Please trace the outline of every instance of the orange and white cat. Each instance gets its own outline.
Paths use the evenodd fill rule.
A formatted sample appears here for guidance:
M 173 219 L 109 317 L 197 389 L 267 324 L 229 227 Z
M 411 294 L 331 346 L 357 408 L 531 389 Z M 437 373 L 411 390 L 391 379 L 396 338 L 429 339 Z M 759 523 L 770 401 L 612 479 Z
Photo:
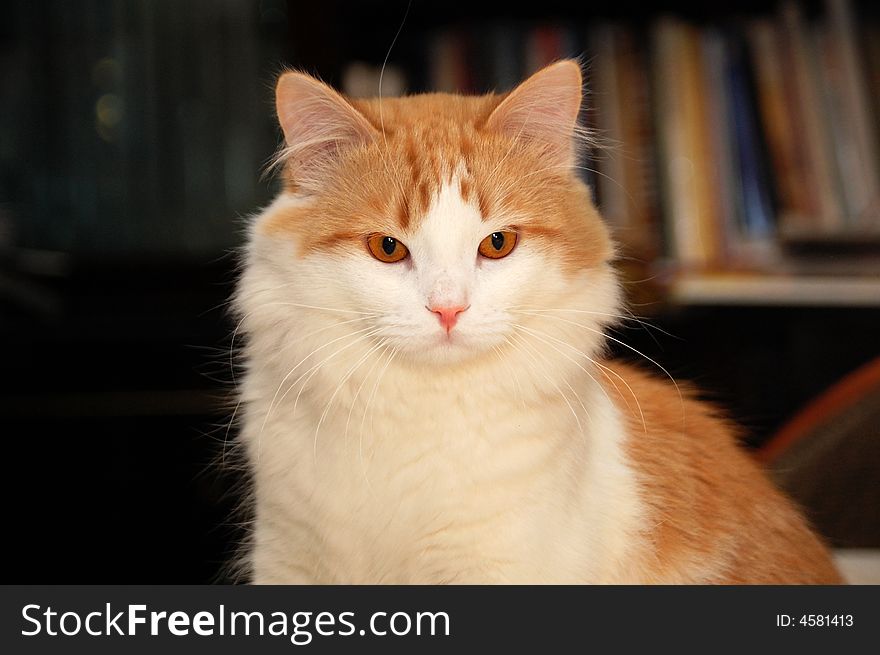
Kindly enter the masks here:
M 253 476 L 255 517 L 247 564 L 256 583 L 834 583 L 839 579 L 824 546 L 736 443 L 730 426 L 669 383 L 603 358 L 604 329 L 621 314 L 620 290 L 611 263 L 614 246 L 576 170 L 582 79 L 578 64 L 564 60 L 539 71 L 507 95 L 463 96 L 431 93 L 397 99 L 349 100 L 308 75 L 289 71 L 277 81 L 277 110 L 286 143 L 279 157 L 285 189 L 254 221 L 236 304 L 246 337 L 241 436 Z

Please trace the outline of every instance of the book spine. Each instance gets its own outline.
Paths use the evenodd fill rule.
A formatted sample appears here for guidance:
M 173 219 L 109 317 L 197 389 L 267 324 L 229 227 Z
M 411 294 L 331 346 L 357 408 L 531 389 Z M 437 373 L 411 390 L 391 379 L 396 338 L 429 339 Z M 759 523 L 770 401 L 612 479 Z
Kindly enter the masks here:
M 619 33 L 620 48 L 619 53 L 620 68 L 619 86 L 623 111 L 623 148 L 625 172 L 624 177 L 627 187 L 624 191 L 630 201 L 632 233 L 631 242 L 634 253 L 641 259 L 652 260 L 658 256 L 662 246 L 659 232 L 660 210 L 659 206 L 656 153 L 656 138 L 652 116 L 652 98 L 645 51 L 640 45 L 642 39 L 633 30 L 627 29 Z
M 781 36 L 777 26 L 769 19 L 759 19 L 751 22 L 746 29 L 752 65 L 755 75 L 758 106 L 773 170 L 773 180 L 776 185 L 777 208 L 781 222 L 807 222 L 811 211 L 806 192 L 807 178 L 797 147 L 798 135 L 796 131 L 797 117 L 792 115 L 798 111 L 795 101 L 788 95 L 785 80 L 786 76 Z
M 590 83 L 596 106 L 596 128 L 602 146 L 598 154 L 596 164 L 598 172 L 596 183 L 597 198 L 603 215 L 620 241 L 627 242 L 632 228 L 629 222 L 624 188 L 626 184 L 623 160 L 625 156 L 621 151 L 623 140 L 621 120 L 622 109 L 620 103 L 617 53 L 615 49 L 615 27 L 605 23 L 592 30 L 589 37 L 594 60 Z
M 729 128 L 731 119 L 729 112 L 730 101 L 727 80 L 728 56 L 728 44 L 721 30 L 713 29 L 704 34 L 703 45 L 704 69 L 707 107 L 711 122 L 710 135 L 712 146 L 711 168 L 707 172 L 715 189 L 719 224 L 720 255 L 726 265 L 741 258 L 741 226 L 744 211 L 738 185 L 736 153 L 731 132 Z
M 737 144 L 739 175 L 744 211 L 744 232 L 750 239 L 763 239 L 772 235 L 773 225 L 772 206 L 768 190 L 767 177 L 762 150 L 763 143 L 754 111 L 755 105 L 746 57 L 740 44 L 732 51 L 729 63 L 730 103 L 729 114 L 735 139 Z
M 848 216 L 850 225 L 856 229 L 862 229 L 874 218 L 880 216 L 880 153 L 878 153 L 876 120 L 872 120 L 867 87 L 867 73 L 862 59 L 857 52 L 858 37 L 851 0 L 827 0 L 829 29 L 829 47 L 834 60 L 842 117 L 841 122 L 849 136 L 846 149 L 841 158 L 841 172 L 847 194 Z
M 782 7 L 782 18 L 790 60 L 793 96 L 801 118 L 800 137 L 804 146 L 802 154 L 808 169 L 807 189 L 815 189 L 815 204 L 810 228 L 819 232 L 832 232 L 841 226 L 843 221 L 841 203 L 836 176 L 836 172 L 833 168 L 826 122 L 822 116 L 823 103 L 817 75 L 817 63 L 806 23 L 797 4 L 787 1 Z

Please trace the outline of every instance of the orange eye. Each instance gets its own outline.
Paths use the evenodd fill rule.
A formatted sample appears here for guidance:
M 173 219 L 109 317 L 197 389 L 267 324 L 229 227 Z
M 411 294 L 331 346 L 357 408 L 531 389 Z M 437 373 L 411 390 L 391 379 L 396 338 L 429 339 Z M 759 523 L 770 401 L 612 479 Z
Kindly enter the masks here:
M 492 259 L 500 259 L 510 254 L 517 242 L 517 232 L 507 231 L 493 233 L 483 239 L 478 248 L 479 254 Z
M 385 235 L 378 234 L 368 238 L 367 244 L 370 251 L 373 256 L 380 261 L 387 263 L 392 263 L 399 262 L 408 256 L 408 249 L 400 242 L 395 238 Z

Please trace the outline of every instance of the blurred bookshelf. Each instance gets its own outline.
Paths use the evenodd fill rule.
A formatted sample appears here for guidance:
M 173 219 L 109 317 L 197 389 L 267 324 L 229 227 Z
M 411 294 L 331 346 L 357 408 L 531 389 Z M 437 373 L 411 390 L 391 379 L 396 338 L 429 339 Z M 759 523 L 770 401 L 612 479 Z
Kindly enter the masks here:
M 386 55 L 383 94 L 426 91 L 503 92 L 539 67 L 561 57 L 579 57 L 585 62 L 587 94 L 584 121 L 597 137 L 583 164 L 583 174 L 618 241 L 629 275 L 669 282 L 654 289 L 657 300 L 684 301 L 691 296 L 675 292 L 677 271 L 691 281 L 705 276 L 704 292 L 714 287 L 708 281 L 742 272 L 745 286 L 752 287 L 755 275 L 877 277 L 880 271 L 880 22 L 875 4 L 857 0 L 754 2 L 704 4 L 671 0 L 574 6 L 554 0 L 518 9 L 496 0 L 448 8 L 439 16 L 434 2 L 327 1 L 317 4 L 280 0 L 254 2 L 156 1 L 69 3 L 18 0 L 4 5 L 0 69 L 3 73 L 4 110 L 0 119 L 0 253 L 13 247 L 60 252 L 87 259 L 129 257 L 203 259 L 241 245 L 244 216 L 266 202 L 275 188 L 259 176 L 279 139 L 272 115 L 271 84 L 285 64 L 307 69 L 357 95 L 375 95 Z M 823 251 L 830 242 L 837 246 L 832 258 Z
M 796 275 L 784 276 L 740 273 L 736 274 L 692 275 L 683 274 L 674 277 L 668 286 L 669 302 L 684 305 L 710 305 L 725 304 L 730 305 L 777 306 L 880 307 L 880 277 L 875 278 L 863 276 L 841 277 Z
M 714 303 L 837 306 L 874 304 L 880 271 L 880 24 L 873 4 L 848 0 L 801 3 L 787 0 L 775 4 L 736 3 L 707 7 L 685 2 L 628 3 L 559 18 L 562 9 L 553 2 L 498 20 L 477 9 L 468 17 L 453 16 L 441 27 L 413 24 L 403 57 L 391 58 L 394 83 L 383 87 L 388 96 L 408 89 L 459 92 L 503 91 L 547 63 L 563 57 L 579 57 L 585 62 L 587 95 L 584 119 L 597 141 L 583 162 L 583 174 L 619 243 L 627 276 L 658 282 L 646 294 L 663 304 Z M 378 89 L 379 62 L 372 69 L 361 62 L 346 69 L 340 77 L 351 91 Z

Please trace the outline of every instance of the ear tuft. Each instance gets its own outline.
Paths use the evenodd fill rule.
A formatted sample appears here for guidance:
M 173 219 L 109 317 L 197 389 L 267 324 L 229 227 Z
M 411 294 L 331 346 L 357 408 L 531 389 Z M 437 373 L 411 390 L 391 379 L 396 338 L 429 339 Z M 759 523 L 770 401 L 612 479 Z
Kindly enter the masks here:
M 278 154 L 273 166 L 286 166 L 297 189 L 313 192 L 320 184 L 326 167 L 332 163 L 343 149 L 370 141 L 376 136 L 375 127 L 339 93 L 327 85 L 304 73 L 288 72 L 279 77 L 276 87 L 276 109 L 279 122 L 285 137 L 285 145 Z
M 535 143 L 544 148 L 556 164 L 567 167 L 574 166 L 577 158 L 575 138 L 579 131 L 578 120 L 581 105 L 583 79 L 580 66 L 575 60 L 562 60 L 546 67 L 535 73 L 507 95 L 491 114 L 486 124 L 487 128 L 506 134 L 515 139 Z

